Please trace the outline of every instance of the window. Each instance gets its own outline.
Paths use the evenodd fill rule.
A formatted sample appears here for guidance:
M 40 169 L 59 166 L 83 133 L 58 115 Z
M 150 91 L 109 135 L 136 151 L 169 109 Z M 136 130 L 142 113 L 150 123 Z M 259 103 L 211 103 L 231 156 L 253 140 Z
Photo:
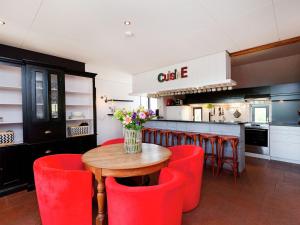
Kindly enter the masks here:
M 142 106 L 146 109 L 148 109 L 149 101 L 148 103 L 149 99 L 146 97 L 142 97 L 141 95 L 140 100 L 140 106 Z
M 259 123 L 267 123 L 269 120 L 269 106 L 252 106 L 252 122 Z
M 198 108 L 193 108 L 193 111 L 194 121 L 202 121 L 202 107 L 196 107 Z
M 146 109 L 150 109 L 155 112 L 156 109 L 158 109 L 158 102 L 156 98 L 152 98 L 144 97 L 141 96 L 140 99 L 140 105 L 144 107 Z
M 149 108 L 155 112 L 156 109 L 158 109 L 158 102 L 157 98 L 149 98 Z

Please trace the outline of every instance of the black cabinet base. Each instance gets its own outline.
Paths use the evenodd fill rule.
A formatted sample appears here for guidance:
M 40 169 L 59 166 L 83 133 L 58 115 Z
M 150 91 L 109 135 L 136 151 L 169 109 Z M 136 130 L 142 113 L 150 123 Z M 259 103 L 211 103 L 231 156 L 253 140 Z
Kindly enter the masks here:
M 0 197 L 2 197 L 6 195 L 12 194 L 23 190 L 28 190 L 27 184 L 19 184 L 21 185 L 17 185 L 9 188 L 3 189 L 0 190 Z

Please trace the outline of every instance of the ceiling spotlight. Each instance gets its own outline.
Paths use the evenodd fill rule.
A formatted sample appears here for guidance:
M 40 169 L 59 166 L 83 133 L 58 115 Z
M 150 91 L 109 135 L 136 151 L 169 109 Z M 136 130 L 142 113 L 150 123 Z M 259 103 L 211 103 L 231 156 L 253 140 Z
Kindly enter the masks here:
M 131 22 L 127 20 L 125 22 L 124 20 L 124 25 L 131 25 Z
M 126 31 L 125 34 L 126 37 L 133 37 L 134 35 L 134 33 L 130 31 Z
M 0 21 L 0 25 L 5 25 L 5 22 L 1 20 Z

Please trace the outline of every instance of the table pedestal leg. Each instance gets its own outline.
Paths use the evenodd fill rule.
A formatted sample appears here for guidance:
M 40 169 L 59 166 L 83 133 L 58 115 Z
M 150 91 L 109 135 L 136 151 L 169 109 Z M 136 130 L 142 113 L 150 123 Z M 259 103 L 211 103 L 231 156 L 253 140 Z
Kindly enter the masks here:
M 105 215 L 106 217 L 105 208 L 105 188 L 104 177 L 101 176 L 101 173 L 96 175 L 96 179 L 98 183 L 97 188 L 97 195 L 98 209 L 98 213 L 96 219 L 96 225 L 105 225 Z

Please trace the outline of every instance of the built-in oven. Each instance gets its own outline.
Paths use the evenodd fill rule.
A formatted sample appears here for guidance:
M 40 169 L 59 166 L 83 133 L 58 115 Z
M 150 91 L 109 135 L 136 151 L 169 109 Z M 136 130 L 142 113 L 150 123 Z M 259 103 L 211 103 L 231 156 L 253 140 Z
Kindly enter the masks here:
M 246 152 L 258 154 L 270 156 L 269 145 L 269 125 L 267 124 L 250 124 L 245 126 L 245 148 Z

